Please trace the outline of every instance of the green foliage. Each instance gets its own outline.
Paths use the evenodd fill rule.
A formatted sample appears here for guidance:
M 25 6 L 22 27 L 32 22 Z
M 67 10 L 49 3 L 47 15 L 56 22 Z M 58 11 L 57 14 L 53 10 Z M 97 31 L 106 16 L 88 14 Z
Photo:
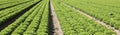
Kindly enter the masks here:
M 81 7 L 81 8 L 84 8 L 84 9 L 89 7 L 86 7 L 85 6 L 83 7 L 83 4 L 81 4 L 81 6 L 80 6 L 80 4 L 77 4 L 77 3 L 82 3 L 82 2 L 80 2 L 80 0 L 79 1 L 71 0 L 70 1 L 57 1 L 57 0 L 52 1 L 54 2 L 54 7 L 55 7 L 55 10 L 58 16 L 58 18 L 61 24 L 62 30 L 64 32 L 65 35 L 98 35 L 98 34 L 101 34 L 102 35 L 103 34 L 103 35 L 113 35 L 113 34 L 116 35 L 116 33 L 113 31 L 109 29 L 106 28 L 106 27 L 102 26 L 102 25 L 98 24 L 92 20 L 87 17 L 81 14 L 79 12 L 76 12 L 77 11 L 69 7 L 67 5 L 65 5 L 65 2 L 67 3 L 70 4 L 78 8 L 80 8 Z M 56 2 L 63 2 L 60 4 Z M 87 11 L 90 11 L 89 9 L 86 9 Z M 96 10 L 96 9 L 93 9 L 93 10 Z M 98 31 L 99 33 L 97 33 Z M 91 12 L 88 12 L 91 13 Z M 84 4 L 85 5 L 85 3 Z M 82 0 L 81 0 L 82 1 Z M 75 2 L 74 1 L 75 1 Z M 82 7 L 81 6 L 82 6 Z M 103 15 L 102 16 L 103 16 Z
M 68 0 L 64 1 L 62 0 L 62 1 L 71 5 L 77 8 L 78 9 L 82 10 L 83 11 L 88 14 L 93 15 L 91 16 L 95 17 L 100 20 L 114 27 L 115 27 L 115 28 L 120 30 L 120 26 L 119 22 L 120 20 L 118 15 L 120 15 L 119 9 L 120 11 L 120 4 L 119 6 L 120 1 L 118 0 L 113 0 L 115 1 L 111 0 L 96 0 L 98 1 L 94 0 L 75 0 L 77 1 L 73 0 L 67 1 Z

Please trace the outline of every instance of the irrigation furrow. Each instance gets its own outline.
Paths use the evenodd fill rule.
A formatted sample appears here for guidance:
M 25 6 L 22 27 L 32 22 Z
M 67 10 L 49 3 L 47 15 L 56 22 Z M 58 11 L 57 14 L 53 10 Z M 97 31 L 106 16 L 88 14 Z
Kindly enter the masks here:
M 56 14 L 52 3 L 52 0 L 50 0 L 50 6 L 51 14 L 53 22 L 54 28 L 54 35 L 63 35 L 63 32 L 62 32 L 60 24 Z

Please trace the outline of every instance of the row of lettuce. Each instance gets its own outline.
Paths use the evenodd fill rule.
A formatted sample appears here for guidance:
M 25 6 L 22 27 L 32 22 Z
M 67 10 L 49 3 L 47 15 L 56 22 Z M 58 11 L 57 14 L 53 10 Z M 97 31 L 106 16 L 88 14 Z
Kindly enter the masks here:
M 38 0 L 33 0 L 25 3 L 22 2 L 25 2 L 25 1 L 22 1 L 21 2 L 20 1 L 17 3 L 16 4 L 18 4 L 18 3 L 23 3 L 24 4 L 16 5 L 17 6 L 11 7 L 11 8 L 6 8 L 6 9 L 0 11 L 0 25 L 3 24 L 3 22 L 4 22 L 15 15 L 21 12 L 23 10 L 26 9 L 28 7 L 36 3 L 36 2 L 38 2 Z M 0 5 L 0 7 L 2 7 L 2 5 Z M 6 5 L 6 6 L 9 6 L 9 5 Z M 11 5 L 11 4 L 10 4 Z
M 76 0 L 75 2 L 74 0 L 70 0 L 70 1 L 61 1 L 74 7 L 80 10 L 85 12 L 86 13 L 116 28 L 115 28 L 120 30 L 120 16 L 119 15 L 120 15 L 119 9 L 120 10 L 120 5 L 119 4 L 120 1 L 119 0 L 115 0 L 113 1 L 113 0 L 98 0 L 97 2 L 96 0 Z M 74 2 L 73 1 L 74 1 Z
M 48 35 L 47 25 L 48 26 L 48 12 L 50 12 L 48 11 L 48 0 L 44 0 L 35 5 L 34 7 L 21 16 L 18 19 L 4 29 L 0 31 L 0 35 L 10 35 L 11 34 L 11 35 Z M 11 8 L 11 10 L 14 10 L 15 12 L 10 12 L 10 11 L 7 11 L 10 12 L 9 14 L 6 15 L 14 15 L 14 13 L 16 14 L 20 12 L 20 10 L 24 9 L 25 7 L 27 7 L 39 1 L 38 0 L 33 0 L 29 2 L 17 6 L 18 6 L 14 7 L 14 9 Z M 9 16 L 9 17 L 12 17 L 12 16 Z M 15 10 L 14 9 L 15 9 Z M 8 17 L 7 17 L 8 18 Z
M 7 8 L 15 6 L 22 4 L 29 2 L 31 1 L 29 0 L 8 0 L 6 1 L 0 1 L 0 9 Z
M 113 31 L 109 29 L 108 29 L 105 27 L 99 24 L 98 24 L 92 20 L 85 16 L 81 14 L 75 10 L 74 10 L 71 8 L 65 5 L 61 2 L 58 1 L 60 0 L 53 0 L 54 7 L 59 20 L 60 24 L 62 28 L 62 30 L 64 34 L 65 35 L 115 35 L 117 34 Z M 71 2 L 68 3 L 72 3 L 72 1 L 70 0 Z M 74 1 L 75 1 L 76 0 L 72 0 Z M 74 2 L 74 3 L 75 3 L 76 2 Z

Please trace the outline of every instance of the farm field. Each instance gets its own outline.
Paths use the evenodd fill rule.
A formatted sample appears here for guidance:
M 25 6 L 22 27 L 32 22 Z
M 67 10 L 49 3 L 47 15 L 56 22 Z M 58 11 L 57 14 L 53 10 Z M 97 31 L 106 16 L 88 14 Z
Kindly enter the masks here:
M 0 35 L 120 35 L 120 16 L 119 18 L 120 12 L 119 13 L 120 8 L 120 0 L 0 0 Z

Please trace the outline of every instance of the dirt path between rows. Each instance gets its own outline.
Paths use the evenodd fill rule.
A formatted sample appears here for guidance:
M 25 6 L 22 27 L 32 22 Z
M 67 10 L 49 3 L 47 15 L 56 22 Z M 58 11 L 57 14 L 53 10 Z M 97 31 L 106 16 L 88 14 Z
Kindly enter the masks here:
M 120 31 L 111 26 L 104 22 L 99 20 L 100 19 L 97 19 L 94 17 L 90 15 L 89 15 L 86 13 L 72 6 L 65 3 L 62 3 L 72 8 L 78 12 L 84 15 L 93 20 L 97 23 L 102 25 L 109 29 L 114 30 L 112 31 L 116 32 L 117 35 L 120 35 Z
M 54 28 L 54 35 L 63 35 L 63 33 L 58 19 L 53 6 L 52 1 L 53 0 L 50 0 L 50 2 L 51 14 L 53 22 Z

